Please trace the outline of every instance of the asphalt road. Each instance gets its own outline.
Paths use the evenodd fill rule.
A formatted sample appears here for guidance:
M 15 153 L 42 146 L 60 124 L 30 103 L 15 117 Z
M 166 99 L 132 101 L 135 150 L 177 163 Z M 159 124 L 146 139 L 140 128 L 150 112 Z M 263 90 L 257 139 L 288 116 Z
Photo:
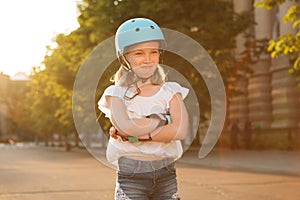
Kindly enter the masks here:
M 105 166 L 83 150 L 77 150 L 66 153 L 63 149 L 38 147 L 19 148 L 0 148 L 0 200 L 88 200 L 112 200 L 113 196 L 115 180 L 115 171 Z M 209 200 L 256 200 L 296 200 L 300 199 L 300 176 L 284 175 L 258 172 L 260 173 L 231 169 L 214 168 L 204 167 L 197 165 L 181 162 L 176 164 L 178 175 L 178 182 L 181 196 L 183 200 L 198 200 L 202 199 Z

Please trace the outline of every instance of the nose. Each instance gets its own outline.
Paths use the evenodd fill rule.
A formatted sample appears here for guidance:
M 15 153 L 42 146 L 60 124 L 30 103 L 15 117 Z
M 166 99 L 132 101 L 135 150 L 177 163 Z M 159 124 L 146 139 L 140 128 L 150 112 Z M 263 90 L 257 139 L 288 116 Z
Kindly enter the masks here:
M 151 55 L 149 53 L 145 53 L 144 58 L 144 63 L 151 63 Z

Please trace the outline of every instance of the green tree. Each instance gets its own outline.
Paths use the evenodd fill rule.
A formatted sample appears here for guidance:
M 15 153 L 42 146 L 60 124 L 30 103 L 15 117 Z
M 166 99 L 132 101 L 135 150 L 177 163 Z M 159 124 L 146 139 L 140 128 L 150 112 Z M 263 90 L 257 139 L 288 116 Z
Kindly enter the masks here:
M 145 17 L 150 18 L 157 22 L 162 27 L 176 30 L 188 35 L 197 41 L 207 50 L 214 60 L 222 74 L 225 85 L 233 69 L 234 61 L 233 49 L 235 48 L 235 39 L 236 35 L 245 31 L 253 22 L 250 13 L 235 14 L 233 8 L 233 4 L 227 1 L 211 0 L 194 1 L 190 0 L 185 1 L 171 0 L 166 1 L 154 0 L 150 3 L 146 0 L 134 0 L 108 1 L 84 1 L 81 7 L 81 13 L 79 20 L 82 29 L 89 30 L 91 40 L 95 45 L 110 36 L 114 34 L 118 26 L 124 21 L 129 18 L 136 17 Z M 164 63 L 173 67 L 184 75 L 190 82 L 196 91 L 199 98 L 199 103 L 204 107 L 200 109 L 207 112 L 210 108 L 209 101 L 209 96 L 207 93 L 206 87 L 203 81 L 196 71 L 185 61 L 177 56 L 165 53 Z
M 44 139 L 49 140 L 51 139 L 54 133 L 58 134 L 65 138 L 67 144 L 69 135 L 75 132 L 72 115 L 72 89 L 76 73 L 82 59 L 86 56 L 84 52 L 85 50 L 78 46 L 85 43 L 84 38 L 84 34 L 79 34 L 75 31 L 67 35 L 61 34 L 56 37 L 55 41 L 58 46 L 52 49 L 48 46 L 48 52 L 44 59 L 43 64 L 46 68 L 43 70 L 37 70 L 33 72 L 32 78 L 32 82 L 30 85 L 31 90 L 27 98 L 28 104 L 31 111 L 31 119 L 34 124 L 35 122 L 35 130 L 45 135 Z
M 36 139 L 41 139 L 46 142 L 47 146 L 49 142 L 51 142 L 53 138 L 53 134 L 58 132 L 61 126 L 58 121 L 55 117 L 55 109 L 59 106 L 57 100 L 52 96 L 47 94 L 47 89 L 48 77 L 44 71 L 38 71 L 40 72 L 35 71 L 31 78 L 32 80 L 29 85 L 30 89 L 26 96 L 26 105 L 28 112 L 28 120 L 31 125 L 31 130 L 35 135 Z
M 15 135 L 19 137 L 19 139 L 29 139 L 25 137 L 27 136 L 28 137 L 30 127 L 27 123 L 26 117 L 27 115 L 27 111 L 25 106 L 25 96 L 28 90 L 27 84 L 29 80 L 14 80 L 8 79 L 7 83 L 5 88 L 0 87 L 0 104 L 4 104 L 7 109 L 7 116 L 6 116 L 8 120 L 8 132 L 7 134 Z
M 300 33 L 299 29 L 300 23 L 300 7 L 299 0 L 291 0 L 298 3 L 291 6 L 285 15 L 281 20 L 285 23 L 290 22 L 297 31 L 296 35 L 289 34 L 281 35 L 277 38 L 270 40 L 268 50 L 273 58 L 280 56 L 288 56 L 293 64 L 293 66 L 289 69 L 289 73 L 294 74 L 300 80 L 300 56 L 299 58 L 300 50 Z M 262 0 L 264 1 L 255 3 L 255 6 L 270 9 L 274 7 L 282 4 L 288 0 Z M 300 87 L 300 82 L 298 86 Z
M 72 89 L 77 71 L 79 67 L 87 56 L 96 45 L 114 34 L 118 26 L 127 19 L 135 17 L 145 17 L 153 19 L 162 27 L 176 30 L 186 34 L 198 41 L 209 53 L 215 61 L 219 68 L 226 83 L 233 67 L 234 57 L 232 51 L 235 47 L 235 39 L 236 35 L 244 31 L 252 24 L 248 13 L 238 14 L 234 13 L 231 1 L 215 0 L 203 0 L 199 1 L 189 0 L 184 1 L 176 0 L 169 0 L 165 1 L 157 0 L 83 0 L 77 4 L 80 13 L 78 20 L 80 27 L 69 34 L 60 34 L 54 40 L 57 46 L 49 49 L 43 63 L 45 69 L 35 71 L 32 77 L 31 92 L 27 99 L 32 102 L 30 106 L 33 121 L 43 121 L 36 124 L 38 132 L 57 132 L 56 127 L 63 134 L 67 134 L 75 131 L 72 116 Z M 209 112 L 210 108 L 209 103 L 209 98 L 204 82 L 194 69 L 183 59 L 168 52 L 165 59 L 167 65 L 172 66 L 186 77 L 194 88 L 199 98 L 200 105 L 205 105 L 200 110 Z M 109 84 L 108 77 L 112 76 L 115 70 L 110 69 L 105 72 L 105 79 L 99 81 L 99 87 L 96 96 L 95 105 L 104 89 Z M 118 68 L 117 62 L 114 62 L 114 69 Z M 39 95 L 36 94 L 37 90 Z

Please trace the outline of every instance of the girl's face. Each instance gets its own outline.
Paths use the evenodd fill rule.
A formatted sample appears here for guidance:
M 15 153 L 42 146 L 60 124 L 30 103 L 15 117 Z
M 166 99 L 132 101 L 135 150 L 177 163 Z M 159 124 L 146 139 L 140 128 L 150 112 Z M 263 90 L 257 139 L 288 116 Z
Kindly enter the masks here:
M 148 41 L 150 42 L 145 42 L 134 45 L 130 47 L 129 47 L 128 51 L 125 55 L 126 59 L 127 59 L 131 66 L 133 71 L 140 77 L 143 78 L 147 78 L 151 76 L 155 71 L 159 62 L 159 42 L 157 41 Z

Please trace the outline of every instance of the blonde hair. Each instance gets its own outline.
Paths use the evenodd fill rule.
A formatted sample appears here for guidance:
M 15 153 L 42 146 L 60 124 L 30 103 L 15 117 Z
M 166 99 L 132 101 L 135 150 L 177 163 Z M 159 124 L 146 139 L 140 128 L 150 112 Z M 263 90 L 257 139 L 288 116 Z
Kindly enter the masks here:
M 119 69 L 113 76 L 111 79 L 112 83 L 113 81 L 115 85 L 125 86 L 128 86 L 128 83 L 133 79 L 135 75 L 133 71 L 126 71 L 121 65 Z M 157 65 L 157 68 L 154 73 L 151 77 L 150 79 L 151 83 L 155 85 L 159 85 L 165 82 L 166 76 L 166 75 L 163 68 L 159 65 Z

